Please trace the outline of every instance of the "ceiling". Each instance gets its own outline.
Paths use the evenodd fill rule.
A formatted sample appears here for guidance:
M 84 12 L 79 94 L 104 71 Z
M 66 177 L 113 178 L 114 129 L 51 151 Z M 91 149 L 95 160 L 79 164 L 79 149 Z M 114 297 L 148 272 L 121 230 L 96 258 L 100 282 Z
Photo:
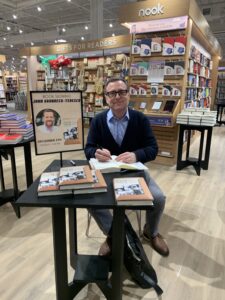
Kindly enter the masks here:
M 6 54 L 10 59 L 13 57 L 18 57 L 18 49 L 26 47 L 30 47 L 32 42 L 36 46 L 40 45 L 53 44 L 59 39 L 65 39 L 66 41 L 75 43 L 81 40 L 81 36 L 86 40 L 93 39 L 93 32 L 91 32 L 91 14 L 97 3 L 103 2 L 103 26 L 102 33 L 103 37 L 111 36 L 113 33 L 117 35 L 128 33 L 127 29 L 120 25 L 118 21 L 119 9 L 121 5 L 138 1 L 135 0 L 57 0 L 0 0 L 0 54 Z M 200 8 L 207 13 L 205 16 L 213 32 L 222 46 L 224 55 L 225 55 L 225 0 L 196 0 Z M 41 11 L 36 10 L 38 5 L 41 9 Z M 84 28 L 88 25 L 88 31 Z M 12 17 L 16 14 L 16 18 Z M 108 26 L 112 23 L 112 27 Z M 65 27 L 65 32 L 62 31 Z

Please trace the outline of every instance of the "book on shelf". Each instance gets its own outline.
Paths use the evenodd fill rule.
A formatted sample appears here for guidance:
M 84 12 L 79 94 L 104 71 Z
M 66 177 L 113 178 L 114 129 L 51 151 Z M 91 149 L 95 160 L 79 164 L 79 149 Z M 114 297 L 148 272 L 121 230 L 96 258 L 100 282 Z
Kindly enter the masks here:
M 59 172 L 55 171 L 57 172 L 45 172 L 41 175 L 38 187 L 38 196 L 51 196 L 63 194 L 72 194 L 72 190 L 60 190 L 59 185 Z
M 90 167 L 88 166 L 73 166 L 71 167 L 64 167 L 60 168 L 59 181 L 60 190 L 61 189 L 72 189 L 87 188 L 92 187 L 93 182 L 94 182 Z
M 143 177 L 125 177 L 123 178 L 115 178 L 113 179 L 113 183 L 115 198 L 117 202 L 117 205 L 147 205 L 152 206 L 153 204 L 153 197 Z
M 101 170 L 102 173 L 108 173 L 119 172 L 122 170 L 120 169 L 131 170 L 147 170 L 148 168 L 143 164 L 141 162 L 131 163 L 130 164 L 121 162 L 120 161 L 116 161 L 117 156 L 113 155 L 111 157 L 112 159 L 108 161 L 105 162 L 101 162 L 94 158 L 91 158 L 89 161 L 91 168 L 95 170 Z
M 74 195 L 78 194 L 82 194 L 97 193 L 106 192 L 107 190 L 107 185 L 103 176 L 99 170 L 91 170 L 92 175 L 94 182 L 93 182 L 91 187 L 90 188 L 86 188 L 78 189 L 73 190 Z

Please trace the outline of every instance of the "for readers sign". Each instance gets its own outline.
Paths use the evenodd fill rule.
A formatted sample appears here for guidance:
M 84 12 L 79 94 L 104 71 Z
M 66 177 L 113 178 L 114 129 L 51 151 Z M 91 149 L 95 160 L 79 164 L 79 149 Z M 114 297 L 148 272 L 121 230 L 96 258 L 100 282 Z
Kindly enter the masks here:
M 31 93 L 31 103 L 34 126 L 35 142 L 35 146 L 36 154 L 43 154 L 61 152 L 80 150 L 84 148 L 82 116 L 82 96 L 81 92 L 41 92 L 35 91 Z

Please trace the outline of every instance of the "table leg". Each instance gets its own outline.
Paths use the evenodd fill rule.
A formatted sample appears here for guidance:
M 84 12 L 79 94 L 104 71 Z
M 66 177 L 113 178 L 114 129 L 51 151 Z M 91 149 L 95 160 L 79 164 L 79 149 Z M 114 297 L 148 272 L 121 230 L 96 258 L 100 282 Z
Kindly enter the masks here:
M 122 208 L 115 208 L 114 210 L 113 223 L 112 244 L 112 298 L 110 299 L 122 300 L 122 279 L 124 260 L 124 241 L 125 235 L 124 224 L 125 210 Z
M 206 144 L 205 153 L 205 157 L 203 162 L 202 163 L 202 168 L 206 170 L 208 170 L 209 159 L 210 153 L 211 143 L 212 133 L 213 127 L 212 127 L 209 129 L 208 130 Z
M 1 187 L 1 191 L 4 191 L 5 189 L 4 175 L 3 171 L 2 160 L 1 154 L 0 156 L 0 173 Z
M 184 131 L 182 127 L 180 125 L 179 134 L 178 147 L 177 162 L 177 168 L 175 169 L 180 170 L 181 170 L 182 153 L 183 145 L 183 137 Z
M 33 178 L 32 165 L 31 150 L 30 143 L 26 143 L 25 145 L 24 143 L 24 159 L 25 163 L 26 177 L 27 187 L 29 187 L 33 182 Z
M 66 233 L 65 212 L 65 208 L 52 208 L 52 220 L 53 234 L 54 256 L 55 270 L 55 274 L 56 290 L 57 300 L 71 299 L 68 284 L 67 262 L 66 239 Z
M 70 244 L 69 242 L 70 248 L 70 264 L 73 269 L 75 269 L 75 265 L 77 250 L 77 227 L 76 212 L 76 208 L 69 208 L 69 214 L 68 212 L 69 220 L 69 236 Z

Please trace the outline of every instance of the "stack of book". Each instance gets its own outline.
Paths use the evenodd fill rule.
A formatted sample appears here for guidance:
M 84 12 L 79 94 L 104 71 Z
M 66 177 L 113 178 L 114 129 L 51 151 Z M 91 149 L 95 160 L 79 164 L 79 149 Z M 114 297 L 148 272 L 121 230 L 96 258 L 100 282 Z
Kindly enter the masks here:
M 38 187 L 38 196 L 46 196 L 64 194 L 81 194 L 92 193 L 107 192 L 107 186 L 105 181 L 100 171 L 91 170 L 89 166 L 73 166 L 71 167 L 66 167 L 60 168 L 59 172 L 44 172 L 41 176 L 40 181 Z
M 20 134 L 12 134 L 4 133 L 0 133 L 0 145 L 12 144 L 16 144 L 20 142 L 23 138 L 24 137 Z
M 216 123 L 216 116 L 217 112 L 215 111 L 210 111 L 209 109 L 205 108 L 194 108 L 192 109 L 187 109 L 183 110 L 180 114 L 177 115 L 177 121 L 176 119 L 177 124 L 187 124 L 191 125 L 208 126 L 214 126 Z
M 6 114 L 1 114 L 0 117 L 0 132 L 3 133 L 7 133 L 11 135 L 19 134 L 20 135 L 25 139 L 29 139 L 29 138 L 33 137 L 33 125 L 31 124 L 27 124 L 25 117 L 26 116 L 16 114 L 14 113 L 10 113 Z

